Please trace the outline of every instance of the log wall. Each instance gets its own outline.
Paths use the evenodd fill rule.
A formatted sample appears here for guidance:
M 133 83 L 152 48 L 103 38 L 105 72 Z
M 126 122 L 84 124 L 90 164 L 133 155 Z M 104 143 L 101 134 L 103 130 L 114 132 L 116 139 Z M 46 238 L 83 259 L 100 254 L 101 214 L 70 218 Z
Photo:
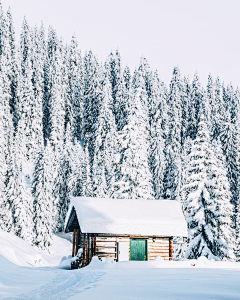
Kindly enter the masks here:
M 92 234 L 84 234 L 80 232 L 77 235 L 77 229 L 74 233 L 75 237 L 73 248 L 74 255 L 78 254 L 77 253 L 77 249 L 82 248 L 83 250 L 83 260 L 82 265 L 83 267 L 89 264 L 93 256 L 98 256 L 99 258 L 106 257 L 112 257 L 116 262 L 118 259 L 118 242 L 127 242 L 129 246 L 128 247 L 129 261 L 130 259 L 130 238 L 140 238 L 147 239 L 148 243 L 148 260 L 152 260 L 158 256 L 160 256 L 165 260 L 172 260 L 172 238 L 166 237 L 150 237 L 128 236 L 121 236 Z
M 117 250 L 118 242 L 128 242 L 129 246 L 129 261 L 130 259 L 130 239 L 133 238 L 140 238 L 135 236 L 123 237 L 119 236 L 105 237 L 96 236 L 96 254 L 99 258 L 104 257 L 113 257 L 116 262 L 118 258 L 117 256 L 118 248 Z M 144 237 L 148 240 L 148 260 L 152 260 L 156 257 L 159 256 L 163 257 L 164 260 L 170 260 L 171 258 L 170 243 L 170 238 L 166 237 L 158 237 L 154 238 L 154 242 L 152 237 Z
M 165 260 L 170 260 L 170 258 L 169 253 L 170 255 L 169 246 L 169 241 L 170 239 L 168 237 L 164 238 L 165 237 L 160 237 L 155 239 L 155 242 L 153 242 L 153 238 L 148 237 L 148 260 L 152 260 L 158 256 L 160 256 Z

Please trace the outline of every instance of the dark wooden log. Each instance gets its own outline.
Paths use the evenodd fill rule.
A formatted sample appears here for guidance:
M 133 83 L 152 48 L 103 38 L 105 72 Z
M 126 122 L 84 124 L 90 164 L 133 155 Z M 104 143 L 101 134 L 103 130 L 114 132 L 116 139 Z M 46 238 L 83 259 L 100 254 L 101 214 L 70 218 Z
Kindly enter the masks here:
M 86 259 L 88 265 L 89 263 L 89 234 L 87 234 L 87 261 Z
M 86 235 L 84 232 L 83 250 L 83 259 L 82 266 L 85 266 L 86 264 Z
M 169 260 L 172 261 L 173 259 L 173 240 L 170 236 L 169 241 Z
M 75 257 L 77 255 L 78 251 L 78 243 L 79 233 L 79 229 L 77 229 L 76 232 L 76 237 L 75 250 Z
M 75 241 L 76 229 L 74 229 L 73 234 L 73 244 L 72 253 L 72 257 L 76 256 L 75 255 Z
M 91 234 L 91 247 L 90 245 L 91 250 L 90 253 L 91 251 L 90 260 L 92 260 L 93 254 L 93 238 Z
M 95 235 L 94 242 L 94 254 L 96 257 L 96 237 Z

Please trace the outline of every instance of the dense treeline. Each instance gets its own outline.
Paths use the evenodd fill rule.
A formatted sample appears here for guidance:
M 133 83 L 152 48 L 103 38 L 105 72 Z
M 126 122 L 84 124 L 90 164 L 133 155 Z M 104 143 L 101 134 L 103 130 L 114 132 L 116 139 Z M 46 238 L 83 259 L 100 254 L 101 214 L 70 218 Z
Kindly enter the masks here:
M 175 255 L 179 257 L 196 258 L 202 255 L 216 259 L 240 259 L 239 216 L 240 140 L 239 124 L 240 120 L 240 93 L 230 85 L 224 85 L 219 78 L 214 79 L 209 74 L 207 87 L 203 88 L 196 72 L 192 82 L 187 78 L 181 76 L 179 69 L 175 66 L 169 88 L 159 77 L 157 71 L 152 71 L 146 59 L 142 58 L 138 67 L 132 74 L 127 66 L 123 68 L 119 52 L 111 53 L 103 66 L 91 51 L 82 56 L 75 36 L 67 46 L 57 35 L 55 30 L 50 26 L 46 35 L 44 26 L 31 29 L 24 18 L 19 45 L 16 42 L 10 9 L 5 15 L 1 7 L 0 28 L 0 212 L 0 227 L 19 236 L 42 249 L 46 249 L 51 243 L 52 232 L 62 231 L 71 196 L 161 199 L 176 200 L 180 202 L 189 227 L 188 245 L 176 247 Z

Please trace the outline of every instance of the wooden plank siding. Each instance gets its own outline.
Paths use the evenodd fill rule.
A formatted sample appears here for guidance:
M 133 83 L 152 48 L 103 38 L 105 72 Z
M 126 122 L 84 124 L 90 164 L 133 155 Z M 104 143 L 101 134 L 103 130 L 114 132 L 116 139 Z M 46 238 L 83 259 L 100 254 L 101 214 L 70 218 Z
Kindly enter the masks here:
M 172 260 L 172 238 L 166 237 L 155 237 L 137 236 L 115 235 L 83 234 L 78 230 L 74 230 L 73 248 L 74 256 L 76 255 L 79 248 L 83 248 L 83 256 L 82 267 L 87 266 L 91 261 L 93 256 L 98 256 L 99 258 L 106 257 L 112 257 L 116 262 L 118 259 L 118 242 L 128 242 L 128 256 L 130 261 L 130 240 L 133 238 L 147 239 L 148 243 L 148 260 L 152 260 L 158 256 L 160 256 L 165 260 Z
M 129 246 L 129 261 L 130 259 L 130 239 L 133 238 L 141 238 L 138 236 L 131 236 L 127 237 L 127 236 L 122 237 L 120 236 L 106 237 L 101 237 L 97 236 L 96 239 L 96 255 L 101 258 L 102 257 L 110 257 L 114 258 L 115 261 L 117 261 L 117 248 L 118 242 L 128 242 Z M 164 260 L 170 260 L 170 238 L 166 237 L 158 237 L 154 238 L 154 243 L 152 237 L 140 237 L 142 238 L 146 238 L 148 241 L 148 260 L 153 260 L 155 257 L 160 256 L 164 258 Z

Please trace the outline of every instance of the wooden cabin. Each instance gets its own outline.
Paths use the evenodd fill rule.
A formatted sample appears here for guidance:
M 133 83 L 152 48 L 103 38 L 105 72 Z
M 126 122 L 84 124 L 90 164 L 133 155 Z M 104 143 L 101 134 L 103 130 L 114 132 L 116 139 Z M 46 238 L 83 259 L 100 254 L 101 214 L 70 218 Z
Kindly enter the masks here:
M 72 257 L 76 256 L 80 248 L 82 255 L 82 267 L 89 264 L 93 256 L 104 257 L 111 257 L 116 261 L 122 261 L 135 260 L 139 261 L 148 260 L 152 260 L 160 255 L 164 260 L 173 260 L 173 236 L 187 237 L 187 225 L 180 206 L 177 201 L 165 200 L 147 200 L 139 199 L 135 200 L 129 199 L 106 199 L 79 197 L 76 197 L 71 200 L 70 207 L 66 218 L 65 227 L 65 232 L 73 232 L 73 242 Z

